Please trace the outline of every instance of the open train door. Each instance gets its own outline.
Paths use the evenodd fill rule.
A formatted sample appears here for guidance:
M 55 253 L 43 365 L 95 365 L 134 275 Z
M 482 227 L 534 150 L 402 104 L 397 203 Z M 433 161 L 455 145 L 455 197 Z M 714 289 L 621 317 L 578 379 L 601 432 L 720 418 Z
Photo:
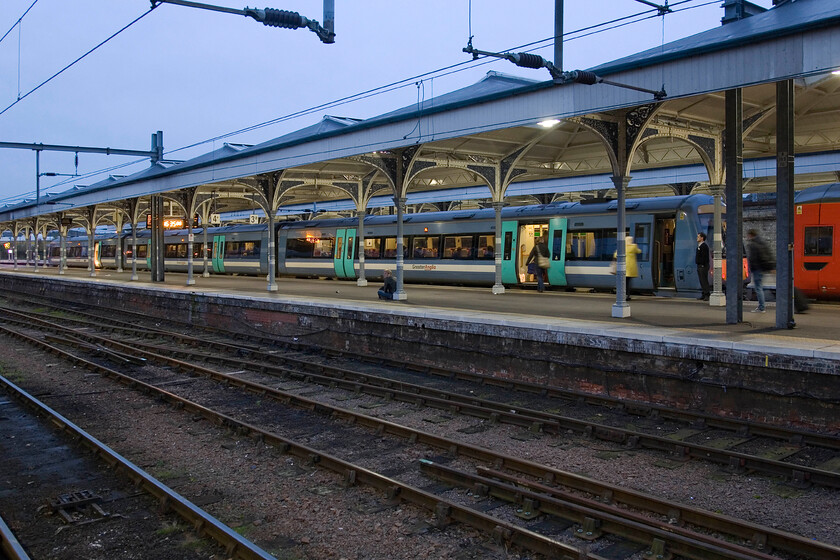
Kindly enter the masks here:
M 147 247 L 146 254 L 146 265 L 148 270 L 151 270 L 151 259 L 152 251 L 151 246 L 152 244 L 150 239 L 146 243 Z M 136 251 L 136 246 L 135 249 Z
M 549 285 L 554 286 L 567 286 L 567 282 L 565 272 L 565 263 L 567 224 L 568 220 L 565 218 L 552 218 L 549 223 L 548 247 L 551 255 L 551 266 L 548 270 L 548 277 Z
M 214 235 L 213 238 L 212 261 L 212 268 L 214 273 L 224 273 L 225 271 L 224 265 L 225 245 L 225 235 Z
M 519 280 L 517 270 L 517 245 L 518 221 L 504 221 L 502 224 L 502 230 L 501 234 L 502 242 L 502 283 L 512 285 L 518 284 Z

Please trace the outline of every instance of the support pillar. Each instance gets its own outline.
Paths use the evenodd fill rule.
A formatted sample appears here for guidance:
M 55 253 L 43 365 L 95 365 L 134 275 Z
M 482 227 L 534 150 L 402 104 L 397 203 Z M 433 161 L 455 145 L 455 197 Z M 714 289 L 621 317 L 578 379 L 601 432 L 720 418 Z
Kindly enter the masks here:
M 279 288 L 276 279 L 276 232 L 274 214 L 274 210 L 270 208 L 267 213 L 268 225 L 268 266 L 267 291 L 272 292 L 277 292 Z
M 163 198 L 159 195 L 152 195 L 150 207 L 151 217 L 151 253 L 150 257 L 151 263 L 151 282 L 163 282 L 165 277 L 164 270 L 164 252 L 165 248 L 164 244 L 163 215 L 164 210 L 163 205 Z
M 203 228 L 203 267 L 202 278 L 208 278 L 210 275 L 208 263 L 208 236 L 209 222 L 208 224 L 209 213 L 205 210 L 203 214 L 202 224 Z
M 794 318 L 793 284 L 794 202 L 794 87 L 793 80 L 786 80 L 777 83 L 777 153 L 776 216 L 777 221 L 776 242 L 777 267 L 776 274 L 776 328 L 794 328 L 796 324 Z
M 188 212 L 187 219 L 188 230 L 187 257 L 187 265 L 188 265 L 186 286 L 190 286 L 195 285 L 196 281 L 193 275 L 194 259 L 194 236 L 191 217 Z
M 90 224 L 88 230 L 88 268 L 90 277 L 96 277 L 95 260 L 94 261 L 95 254 L 95 226 L 92 224 Z
M 58 275 L 64 275 L 66 271 L 66 239 L 68 231 L 67 227 L 61 224 L 59 228 L 60 244 L 59 262 L 59 266 Z
M 743 272 L 742 268 L 743 256 L 742 182 L 743 172 L 743 131 L 742 92 L 740 88 L 725 91 L 725 116 L 726 126 L 724 134 L 725 146 L 724 151 L 726 184 L 725 189 L 727 208 L 726 215 L 727 219 L 726 258 L 727 267 L 726 298 L 726 324 L 735 324 L 743 321 Z
M 505 290 L 502 280 L 502 240 L 501 236 L 502 228 L 502 209 L 504 206 L 504 201 L 493 202 L 493 207 L 495 211 L 495 242 L 494 253 L 495 275 L 495 281 L 492 290 L 492 294 L 503 294 Z
M 33 269 L 33 273 L 37 273 L 39 269 L 38 265 L 39 257 L 38 231 L 36 228 L 34 231 L 34 236 Z
M 612 308 L 612 317 L 619 318 L 626 318 L 631 316 L 630 307 L 626 300 L 626 247 L 625 243 L 626 227 L 626 211 L 625 207 L 626 189 L 631 178 L 627 176 L 613 176 L 612 180 L 618 193 L 617 208 L 617 229 L 616 240 L 617 244 L 616 259 L 616 302 Z
M 357 286 L 364 287 L 368 285 L 365 274 L 365 251 L 364 244 L 365 240 L 364 227 L 364 222 L 366 214 L 365 208 L 362 208 L 357 211 L 358 217 L 358 227 L 357 231 L 359 271 L 357 281 Z
M 132 253 L 132 264 L 131 281 L 137 281 L 139 278 L 137 274 L 137 240 L 136 221 L 132 220 L 131 226 L 132 228 L 132 244 L 133 248 Z
M 396 275 L 397 289 L 393 296 L 393 300 L 407 300 L 407 295 L 404 289 L 404 278 L 403 274 L 404 268 L 404 233 L 403 215 L 406 198 L 395 196 L 394 199 L 397 209 L 397 236 Z
M 711 189 L 714 199 L 713 250 L 713 288 L 709 300 L 709 305 L 713 307 L 721 307 L 726 305 L 726 299 L 722 289 L 722 222 L 723 218 L 722 207 L 722 201 L 723 185 L 712 185 Z

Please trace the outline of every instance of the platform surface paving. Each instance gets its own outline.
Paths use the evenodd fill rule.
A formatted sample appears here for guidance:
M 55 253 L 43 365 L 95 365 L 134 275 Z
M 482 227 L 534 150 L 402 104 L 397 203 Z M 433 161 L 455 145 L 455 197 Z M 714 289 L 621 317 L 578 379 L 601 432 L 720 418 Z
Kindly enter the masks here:
M 493 295 L 489 287 L 468 287 L 406 284 L 407 299 L 403 301 L 382 301 L 377 298 L 378 281 L 369 281 L 368 286 L 360 287 L 353 281 L 278 278 L 278 292 L 268 292 L 265 277 L 195 275 L 195 284 L 187 287 L 185 273 L 166 273 L 164 282 L 152 282 L 148 272 L 139 272 L 137 281 L 130 281 L 130 271 L 119 273 L 114 270 L 98 271 L 94 278 L 84 269 L 70 269 L 62 276 L 55 267 L 39 268 L 36 274 L 31 267 L 14 269 L 3 264 L 0 274 L 19 274 L 59 280 L 122 284 L 128 287 L 189 292 L 318 305 L 361 312 L 370 311 L 509 326 L 541 327 L 553 330 L 682 345 L 696 345 L 758 353 L 781 353 L 804 358 L 819 358 L 840 361 L 840 304 L 813 303 L 807 312 L 795 315 L 796 327 L 792 329 L 775 329 L 775 304 L 768 304 L 766 313 L 752 313 L 757 303 L 744 300 L 743 323 L 727 324 L 725 307 L 710 307 L 708 303 L 688 297 L 633 295 L 630 302 L 631 316 L 623 319 L 610 317 L 615 294 L 556 291 L 537 292 L 533 289 L 508 288 L 504 294 Z

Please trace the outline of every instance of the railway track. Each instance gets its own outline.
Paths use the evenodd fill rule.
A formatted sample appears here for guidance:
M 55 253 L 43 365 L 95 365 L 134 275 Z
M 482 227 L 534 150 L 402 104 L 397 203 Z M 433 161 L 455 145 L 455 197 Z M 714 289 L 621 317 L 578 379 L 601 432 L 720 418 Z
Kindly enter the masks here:
M 112 331 L 135 337 L 129 344 L 139 348 L 141 337 L 173 337 L 185 347 L 213 348 L 214 353 L 180 350 L 165 340 L 168 355 L 234 367 L 243 364 L 252 369 L 328 386 L 335 386 L 404 402 L 447 410 L 525 427 L 551 434 L 575 433 L 633 448 L 644 448 L 664 453 L 674 462 L 694 459 L 714 462 L 734 472 L 757 473 L 784 478 L 791 484 L 801 487 L 813 484 L 840 489 L 840 437 L 717 417 L 605 398 L 485 376 L 416 367 L 412 364 L 387 362 L 372 368 L 361 366 L 357 356 L 327 354 L 329 360 L 310 353 L 295 355 L 304 348 L 296 342 L 288 352 L 279 353 L 265 341 L 231 344 L 225 339 L 198 337 L 155 328 L 140 328 L 122 321 L 90 314 L 75 324 L 97 327 L 96 322 L 106 321 Z M 62 316 L 63 321 L 74 321 Z
M 154 521 L 157 510 L 171 513 L 210 542 L 219 548 L 218 553 L 242 560 L 267 560 L 273 557 L 164 485 L 63 416 L 1 375 L 0 390 L 22 406 L 18 407 L 7 401 L 3 404 L 4 440 L 14 444 L 5 448 L 4 455 L 7 464 L 22 465 L 22 473 L 3 473 L 5 493 L 14 488 L 15 504 L 19 509 L 11 513 L 21 531 L 21 535 L 15 535 L 6 523 L 0 523 L 0 539 L 5 558 L 19 560 L 29 559 L 28 549 L 39 557 L 64 558 L 84 556 L 98 559 L 97 549 L 110 549 L 112 554 L 124 547 L 145 544 L 150 552 L 175 559 L 199 559 L 199 551 L 191 551 L 177 540 L 160 537 L 163 525 Z M 24 483 L 23 487 L 12 486 L 18 482 Z M 56 476 L 56 464 L 62 472 Z M 92 451 L 94 460 L 87 459 Z
M 391 497 L 410 501 L 434 512 L 438 523 L 461 521 L 490 533 L 500 542 L 518 545 L 551 557 L 600 557 L 598 550 L 648 552 L 654 557 L 672 554 L 687 558 L 772 558 L 770 551 L 781 553 L 782 557 L 835 558 L 840 549 L 776 530 L 705 512 L 512 457 L 334 406 L 277 388 L 277 384 L 309 380 L 315 373 L 285 371 L 279 380 L 273 366 L 262 365 L 251 371 L 243 367 L 241 356 L 257 352 L 250 346 L 240 347 L 236 370 L 225 373 L 207 368 L 208 355 L 190 355 L 192 360 L 202 359 L 200 364 L 170 357 L 173 347 L 151 349 L 135 340 L 133 347 L 74 329 L 71 336 L 82 340 L 74 343 L 59 324 L 48 326 L 60 338 L 97 357 L 97 363 L 75 356 L 67 358 L 131 386 L 169 400 L 177 406 L 269 442 L 311 464 L 336 470 L 349 483 L 367 483 L 381 489 Z M 167 365 L 169 373 L 144 380 L 144 368 L 136 361 L 138 357 Z M 120 373 L 102 364 L 102 360 L 122 362 L 133 374 Z M 44 319 L 28 316 L 17 329 L 31 328 Z M 59 353 L 58 347 L 30 337 L 29 342 Z M 361 383 L 354 379 L 344 392 L 361 394 Z M 281 436 L 277 433 L 287 426 L 297 426 L 297 433 Z M 393 387 L 379 397 L 396 401 Z M 413 406 L 431 398 L 414 395 Z M 263 400 L 271 398 L 274 404 L 269 412 Z M 449 402 L 452 412 L 464 405 Z M 193 376 L 188 384 L 180 372 Z M 335 379 L 329 382 L 332 389 L 339 389 Z M 241 389 L 232 399 L 231 388 Z M 574 545 L 579 538 L 590 544 Z M 541 531 L 530 530 L 529 525 L 540 527 Z M 318 447 L 306 444 L 317 440 Z

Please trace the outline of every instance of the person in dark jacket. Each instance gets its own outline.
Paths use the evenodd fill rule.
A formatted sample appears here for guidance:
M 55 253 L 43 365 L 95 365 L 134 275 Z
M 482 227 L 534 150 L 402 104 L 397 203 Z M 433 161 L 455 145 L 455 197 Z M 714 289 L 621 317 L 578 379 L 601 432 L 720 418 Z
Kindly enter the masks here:
M 540 240 L 535 245 L 531 251 L 526 262 L 526 266 L 534 262 L 537 266 L 537 272 L 538 292 L 544 292 L 544 277 L 550 265 L 550 253 L 544 241 Z
M 702 292 L 698 299 L 708 301 L 710 297 L 709 273 L 710 253 L 709 247 L 706 242 L 707 234 L 700 232 L 697 236 L 697 242 L 698 244 L 696 252 L 695 262 Z
M 384 283 L 381 289 L 378 290 L 378 296 L 380 300 L 393 300 L 393 296 L 396 291 L 397 285 L 389 269 L 385 269 L 383 273 L 384 279 Z
M 765 313 L 765 297 L 763 283 L 763 274 L 768 271 L 767 269 L 770 264 L 770 255 L 769 248 L 763 240 L 758 237 L 756 230 L 750 229 L 747 234 L 748 238 L 747 255 L 748 266 L 754 289 L 758 302 L 758 307 L 750 312 Z

